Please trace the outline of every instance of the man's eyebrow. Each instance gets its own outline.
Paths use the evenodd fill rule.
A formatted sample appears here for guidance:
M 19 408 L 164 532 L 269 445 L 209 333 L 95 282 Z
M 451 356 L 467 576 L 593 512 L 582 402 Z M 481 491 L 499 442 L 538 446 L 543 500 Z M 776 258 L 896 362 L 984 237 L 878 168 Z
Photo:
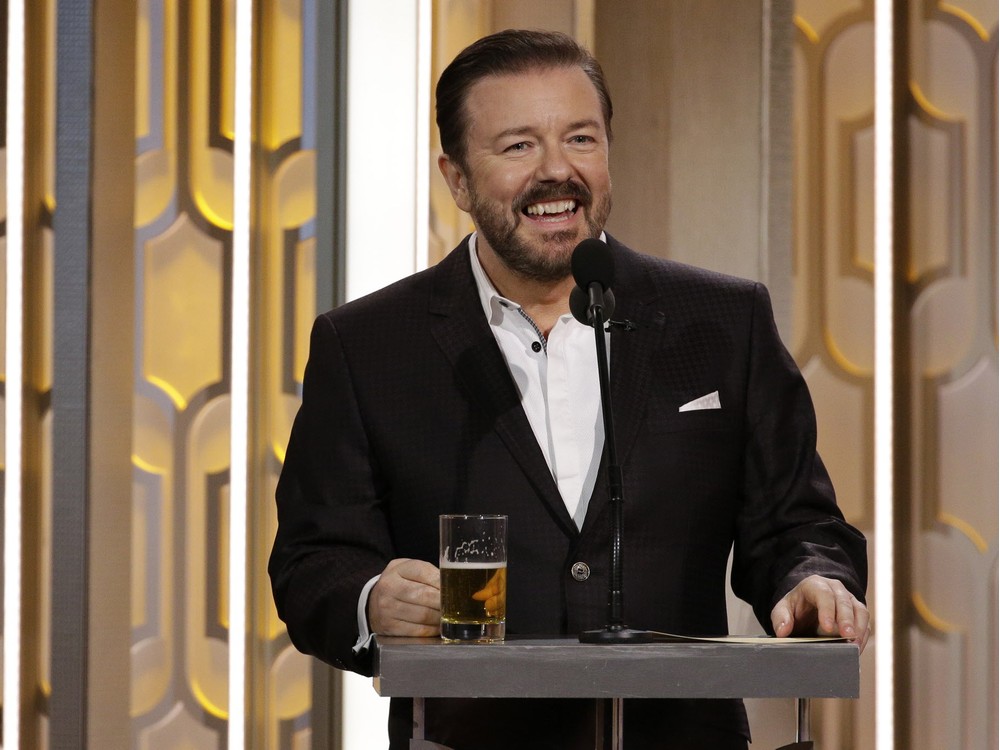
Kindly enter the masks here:
M 494 138 L 499 139 L 514 136 L 521 136 L 530 134 L 536 131 L 534 127 L 525 125 L 506 129 L 496 134 Z M 601 124 L 599 120 L 588 118 L 570 123 L 566 130 L 569 131 L 587 128 L 599 128 Z
M 598 120 L 590 118 L 571 123 L 567 129 L 570 130 L 576 130 L 590 127 L 595 128 L 599 128 L 602 123 Z
M 496 134 L 494 138 L 499 139 L 514 136 L 520 136 L 530 134 L 534 130 L 529 126 L 520 126 L 518 127 L 508 128 Z

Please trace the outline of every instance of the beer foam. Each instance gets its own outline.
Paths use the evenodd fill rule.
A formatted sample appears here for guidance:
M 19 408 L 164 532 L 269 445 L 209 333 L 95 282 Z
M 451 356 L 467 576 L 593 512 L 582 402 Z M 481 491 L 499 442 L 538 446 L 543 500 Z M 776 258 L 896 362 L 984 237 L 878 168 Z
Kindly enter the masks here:
M 440 560 L 440 568 L 457 569 L 457 568 L 468 569 L 489 569 L 494 570 L 507 567 L 507 562 L 460 562 Z

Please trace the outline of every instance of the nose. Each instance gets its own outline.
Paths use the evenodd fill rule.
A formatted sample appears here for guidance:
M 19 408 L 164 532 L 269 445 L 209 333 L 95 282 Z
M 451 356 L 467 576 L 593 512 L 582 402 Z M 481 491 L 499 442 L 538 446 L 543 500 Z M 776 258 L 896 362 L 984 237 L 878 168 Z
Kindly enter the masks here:
M 565 151 L 557 145 L 549 145 L 541 150 L 536 173 L 537 179 L 541 182 L 564 182 L 574 174 L 574 168 Z

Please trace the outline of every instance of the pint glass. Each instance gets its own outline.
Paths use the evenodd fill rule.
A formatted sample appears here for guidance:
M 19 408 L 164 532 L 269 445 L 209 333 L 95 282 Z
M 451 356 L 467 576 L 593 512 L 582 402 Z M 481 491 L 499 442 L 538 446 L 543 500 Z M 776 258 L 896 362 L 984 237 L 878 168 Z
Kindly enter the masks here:
M 443 640 L 488 642 L 503 640 L 505 633 L 507 552 L 506 535 L 507 517 L 503 515 L 440 515 L 441 630 Z

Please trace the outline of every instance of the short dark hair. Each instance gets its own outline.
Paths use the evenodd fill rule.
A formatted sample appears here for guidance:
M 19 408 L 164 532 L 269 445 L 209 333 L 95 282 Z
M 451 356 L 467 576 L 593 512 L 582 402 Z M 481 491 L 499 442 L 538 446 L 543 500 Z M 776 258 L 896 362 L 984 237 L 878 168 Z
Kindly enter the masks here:
M 436 120 L 440 133 L 442 150 L 452 159 L 464 166 L 465 152 L 465 139 L 468 122 L 465 103 L 470 88 L 481 79 L 493 75 L 508 75 L 553 68 L 578 66 L 585 72 L 595 87 L 600 101 L 605 126 L 609 140 L 611 136 L 612 101 L 601 66 L 591 53 L 568 35 L 558 32 L 508 29 L 482 38 L 465 48 L 444 70 L 436 86 Z

